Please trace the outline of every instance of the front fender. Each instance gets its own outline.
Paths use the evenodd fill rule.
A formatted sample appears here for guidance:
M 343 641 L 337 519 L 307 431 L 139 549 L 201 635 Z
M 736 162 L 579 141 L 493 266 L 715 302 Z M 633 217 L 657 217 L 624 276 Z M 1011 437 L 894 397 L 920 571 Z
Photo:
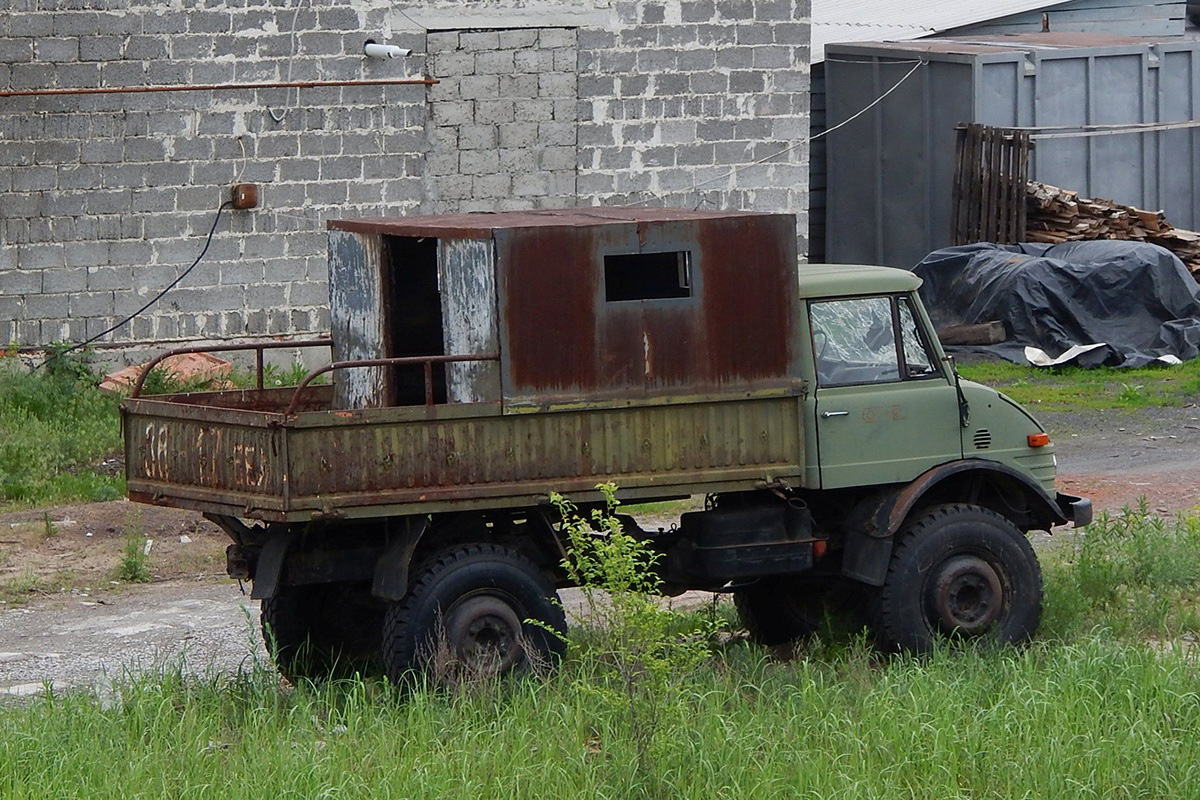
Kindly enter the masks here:
M 1075 519 L 1077 526 L 1090 522 L 1090 503 L 1063 495 L 1053 498 L 1035 481 L 1023 473 L 1002 463 L 980 459 L 963 459 L 942 464 L 930 469 L 908 484 L 889 487 L 866 498 L 848 515 L 842 570 L 844 575 L 871 585 L 883 585 L 891 555 L 893 538 L 910 514 L 930 492 L 947 480 L 964 475 L 972 475 L 1017 489 L 1025 496 L 1029 509 L 1023 518 L 1015 518 L 1011 510 L 997 509 L 1024 530 L 1043 529 Z M 974 502 L 973 496 L 955 497 L 958 502 Z
M 937 466 L 924 473 L 902 489 L 892 507 L 888 509 L 886 523 L 888 535 L 895 534 L 910 512 L 931 489 L 951 477 L 970 473 L 1020 487 L 1030 505 L 1029 519 L 1011 519 L 1022 530 L 1048 529 L 1053 525 L 1067 523 L 1069 519 L 1055 500 L 1044 490 L 1040 484 L 1024 473 L 1003 463 L 981 459 L 964 459 Z M 970 502 L 970 498 L 962 498 L 963 501 Z M 1001 513 L 1006 513 L 1001 509 L 995 509 Z

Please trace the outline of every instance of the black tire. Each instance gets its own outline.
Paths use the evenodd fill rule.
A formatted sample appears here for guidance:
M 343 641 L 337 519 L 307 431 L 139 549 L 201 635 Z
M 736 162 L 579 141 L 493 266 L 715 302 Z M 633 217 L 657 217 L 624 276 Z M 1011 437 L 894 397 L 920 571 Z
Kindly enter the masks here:
M 1039 625 L 1042 605 L 1042 579 L 1036 555 L 1025 535 L 1001 514 L 977 506 L 958 504 L 935 506 L 921 512 L 901 529 L 884 584 L 878 592 L 873 625 L 878 643 L 886 651 L 929 652 L 940 639 L 973 639 L 999 644 L 1018 644 L 1030 639 Z
M 743 625 L 747 630 L 752 641 L 767 646 L 777 646 L 809 637 L 817 631 L 829 616 L 841 619 L 855 617 L 853 584 L 850 580 L 834 576 L 782 577 L 761 579 L 752 585 L 733 593 L 734 604 Z
M 426 562 L 422 570 L 413 573 L 408 594 L 389 608 L 384 624 L 383 655 L 386 673 L 393 682 L 402 683 L 423 676 L 432 683 L 448 684 L 525 670 L 532 666 L 554 667 L 565 651 L 566 619 L 556 593 L 537 566 L 515 550 L 494 544 L 472 544 L 448 550 Z
M 369 583 L 336 583 L 295 586 L 280 586 L 275 596 L 262 600 L 261 617 L 263 638 L 281 674 L 293 683 L 302 679 L 314 681 L 336 676 L 379 673 L 381 666 L 379 645 L 385 607 L 371 597 Z

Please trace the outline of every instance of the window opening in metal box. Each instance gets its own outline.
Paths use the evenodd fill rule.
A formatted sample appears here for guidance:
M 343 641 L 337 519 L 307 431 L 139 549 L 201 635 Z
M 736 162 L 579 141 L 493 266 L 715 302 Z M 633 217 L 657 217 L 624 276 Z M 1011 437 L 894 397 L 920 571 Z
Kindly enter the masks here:
M 647 253 L 608 255 L 604 256 L 605 286 L 605 298 L 607 302 L 682 298 L 691 297 L 691 251 L 672 251 Z
M 384 274 L 388 304 L 384 324 L 390 340 L 385 348 L 389 357 L 444 355 L 442 310 L 438 282 L 438 239 L 385 236 L 387 270 Z M 425 401 L 425 379 L 422 365 L 392 367 L 391 384 L 392 405 L 423 405 Z M 433 369 L 434 403 L 446 403 L 445 364 L 434 364 Z

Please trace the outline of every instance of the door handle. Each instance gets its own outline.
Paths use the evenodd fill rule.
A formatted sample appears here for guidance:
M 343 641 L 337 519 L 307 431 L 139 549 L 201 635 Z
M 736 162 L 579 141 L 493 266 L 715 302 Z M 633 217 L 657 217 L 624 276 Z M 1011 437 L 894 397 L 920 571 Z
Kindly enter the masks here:
M 842 410 L 843 411 L 824 411 L 819 415 L 823 418 L 828 418 L 837 417 L 848 416 L 850 412 Z

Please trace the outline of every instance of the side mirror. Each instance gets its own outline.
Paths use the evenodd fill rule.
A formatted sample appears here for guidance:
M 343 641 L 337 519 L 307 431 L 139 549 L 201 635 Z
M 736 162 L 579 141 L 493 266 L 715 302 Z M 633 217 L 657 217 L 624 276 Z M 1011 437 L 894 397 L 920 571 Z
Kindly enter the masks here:
M 969 403 L 961 387 L 960 378 L 956 365 L 955 358 L 951 355 L 947 355 L 943 358 L 951 367 L 955 389 L 957 393 L 960 419 L 960 423 L 963 428 L 969 427 L 970 415 L 970 408 Z

